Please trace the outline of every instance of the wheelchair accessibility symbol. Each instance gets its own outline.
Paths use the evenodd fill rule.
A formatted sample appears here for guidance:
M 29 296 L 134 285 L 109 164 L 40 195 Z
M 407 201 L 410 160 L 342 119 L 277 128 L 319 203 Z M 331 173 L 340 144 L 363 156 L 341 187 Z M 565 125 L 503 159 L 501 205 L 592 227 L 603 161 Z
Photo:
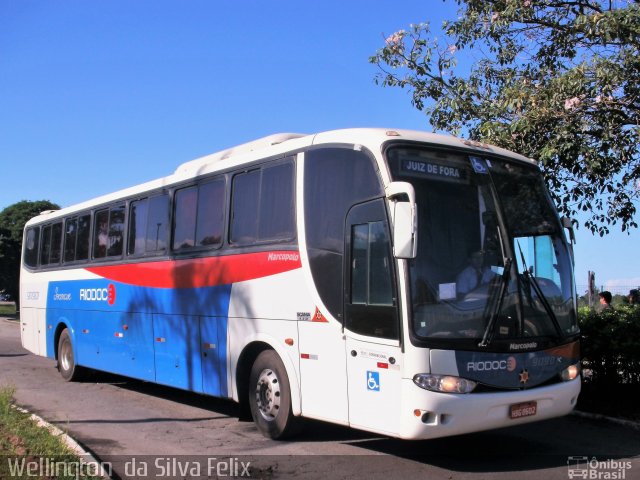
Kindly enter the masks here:
M 367 390 L 372 391 L 380 391 L 380 387 L 379 372 L 369 371 L 367 371 Z

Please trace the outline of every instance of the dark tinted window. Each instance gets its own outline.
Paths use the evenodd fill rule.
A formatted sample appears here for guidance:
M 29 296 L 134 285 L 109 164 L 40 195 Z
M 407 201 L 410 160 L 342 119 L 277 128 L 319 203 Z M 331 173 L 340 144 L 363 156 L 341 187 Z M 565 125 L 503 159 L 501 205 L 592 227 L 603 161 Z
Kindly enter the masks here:
M 95 216 L 94 229 L 94 245 L 93 258 L 102 258 L 106 257 L 107 252 L 108 238 L 109 210 L 103 210 L 97 212 Z
M 260 170 L 256 170 L 251 172 L 235 175 L 233 179 L 232 196 L 232 213 L 230 242 L 237 244 L 248 244 L 257 241 L 257 232 L 260 178 Z
M 291 239 L 294 235 L 295 216 L 294 201 L 294 190 L 293 163 L 285 163 L 272 167 L 265 168 L 262 174 L 259 225 L 258 235 L 260 239 Z
M 224 179 L 218 179 L 199 185 L 178 190 L 175 196 L 175 215 L 173 249 L 200 247 L 220 246 L 222 242 L 222 233 L 224 225 L 223 219 L 224 215 Z
M 64 262 L 71 262 L 75 260 L 75 254 L 77 234 L 77 218 L 66 219 L 65 226 L 64 253 Z
M 199 246 L 218 246 L 222 244 L 222 236 L 224 224 L 224 179 L 219 179 L 212 182 L 205 183 L 200 185 L 198 191 L 198 206 L 196 228 L 196 244 Z
M 49 256 L 51 245 L 51 224 L 42 228 L 42 247 L 40 257 L 40 265 L 49 265 Z
M 60 222 L 52 225 L 52 238 L 50 258 L 50 263 L 55 264 L 60 263 L 62 254 L 61 250 L 62 232 L 62 223 Z
M 153 253 L 166 251 L 167 246 L 167 236 L 169 231 L 168 227 L 169 223 L 169 197 L 166 193 L 149 199 L 146 233 L 146 253 Z
M 243 245 L 258 242 L 292 239 L 295 235 L 294 167 L 292 162 L 287 162 L 234 176 L 233 182 L 232 197 L 231 243 Z
M 77 223 L 77 234 L 76 247 L 75 260 L 87 260 L 89 257 L 90 233 L 91 214 L 78 217 Z
M 125 206 L 119 206 L 110 209 L 109 226 L 109 234 L 107 254 L 109 256 L 118 256 L 122 254 L 123 250 L 125 219 Z
M 42 228 L 43 234 L 42 247 L 40 259 L 41 266 L 42 265 L 56 264 L 60 262 L 61 258 L 62 223 L 59 222 L 52 225 L 48 225 Z
M 169 205 L 169 199 L 168 195 L 164 194 L 153 197 L 138 200 L 131 203 L 129 215 L 128 252 L 129 255 L 137 255 L 152 254 L 165 251 L 167 244 Z
M 144 199 L 132 202 L 131 201 L 130 207 L 129 220 L 128 243 L 128 254 L 131 255 L 143 254 L 145 252 L 146 244 L 146 237 L 145 237 L 148 215 L 148 199 Z
M 94 258 L 103 258 L 109 256 L 117 256 L 121 255 L 123 250 L 125 210 L 125 206 L 116 206 L 107 210 L 103 210 L 96 213 L 95 217 L 94 240 Z
M 345 234 L 344 229 L 347 212 L 355 204 L 383 195 L 381 184 L 375 169 L 373 159 L 363 152 L 345 148 L 327 148 L 312 150 L 305 153 L 305 183 L 304 202 L 307 245 L 312 273 L 316 287 L 324 303 L 333 315 L 338 318 L 342 315 L 343 295 L 343 282 L 342 275 Z
M 90 220 L 91 216 L 88 214 L 83 216 L 68 218 L 65 222 L 64 245 L 64 262 L 71 262 L 88 259 L 89 247 L 90 225 Z
M 197 187 L 193 187 L 185 188 L 177 191 L 175 195 L 175 211 L 173 249 L 187 248 L 195 246 L 195 231 L 197 208 Z
M 24 261 L 27 266 L 33 267 L 37 266 L 38 260 L 39 234 L 39 226 L 34 228 L 30 228 L 27 230 L 25 250 L 25 256 Z
M 391 270 L 388 239 L 384 223 L 382 221 L 352 226 L 351 283 L 351 303 L 365 305 L 393 305 L 393 299 L 391 277 Z

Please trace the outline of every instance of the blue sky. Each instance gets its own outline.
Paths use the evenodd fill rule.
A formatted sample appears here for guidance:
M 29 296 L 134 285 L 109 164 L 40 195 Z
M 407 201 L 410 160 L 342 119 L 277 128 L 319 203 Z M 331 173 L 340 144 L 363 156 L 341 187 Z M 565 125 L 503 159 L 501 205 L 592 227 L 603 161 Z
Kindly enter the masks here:
M 386 127 L 431 130 L 425 117 L 412 107 L 406 91 L 377 87 L 373 81 L 377 69 L 367 61 L 383 44 L 386 36 L 413 23 L 429 21 L 435 26 L 457 14 L 453 2 L 428 1 L 326 0 L 321 2 L 248 0 L 243 1 L 85 0 L 48 1 L 4 0 L 0 3 L 0 210 L 20 200 L 48 199 L 64 206 L 169 174 L 185 161 L 276 132 L 314 132 L 347 127 Z M 598 284 L 640 285 L 640 256 L 638 252 L 639 230 L 629 235 L 616 232 L 604 238 L 594 237 L 583 228 L 578 231 L 576 273 L 578 285 L 586 283 L 586 270 L 595 270 Z

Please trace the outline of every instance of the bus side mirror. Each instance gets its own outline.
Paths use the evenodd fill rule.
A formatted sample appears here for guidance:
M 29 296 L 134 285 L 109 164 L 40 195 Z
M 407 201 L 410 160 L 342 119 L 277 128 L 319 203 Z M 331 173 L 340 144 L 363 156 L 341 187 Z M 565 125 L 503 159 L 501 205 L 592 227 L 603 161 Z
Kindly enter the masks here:
M 569 237 L 571 245 L 576 243 L 574 230 L 573 227 L 573 223 L 571 219 L 567 217 L 563 217 L 562 216 L 561 221 L 563 228 L 567 229 L 569 233 Z
M 392 201 L 393 227 L 393 253 L 396 258 L 405 259 L 411 259 L 416 257 L 417 253 L 417 207 L 415 201 L 415 192 L 413 186 L 407 182 L 392 182 L 385 188 L 386 198 Z

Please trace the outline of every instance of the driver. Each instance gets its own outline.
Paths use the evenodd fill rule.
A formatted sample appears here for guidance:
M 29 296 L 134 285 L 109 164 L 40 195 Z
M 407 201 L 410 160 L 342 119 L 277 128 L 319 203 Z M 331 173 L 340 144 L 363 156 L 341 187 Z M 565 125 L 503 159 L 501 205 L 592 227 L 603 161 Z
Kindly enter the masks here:
M 484 253 L 481 249 L 470 253 L 469 258 L 469 266 L 462 270 L 456 279 L 456 289 L 458 296 L 462 296 L 482 285 L 488 284 L 495 275 L 490 269 L 484 265 Z

